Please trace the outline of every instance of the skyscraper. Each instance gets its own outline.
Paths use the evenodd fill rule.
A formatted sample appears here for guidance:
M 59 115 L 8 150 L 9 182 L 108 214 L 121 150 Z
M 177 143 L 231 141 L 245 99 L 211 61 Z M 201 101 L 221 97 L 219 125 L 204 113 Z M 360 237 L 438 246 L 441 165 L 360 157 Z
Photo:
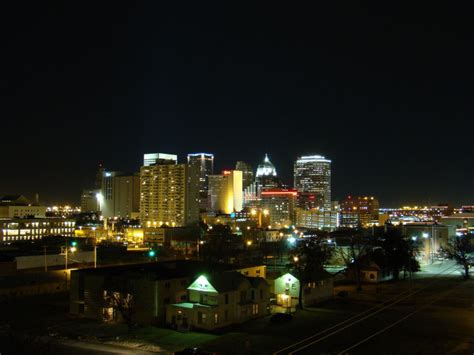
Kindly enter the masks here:
M 213 174 L 214 164 L 214 155 L 207 153 L 192 153 L 187 156 L 188 165 L 196 167 L 195 172 L 199 181 L 199 195 L 200 209 L 205 210 L 208 205 L 207 201 L 208 195 L 208 189 L 209 181 L 208 177 Z
M 173 154 L 161 153 L 148 153 L 144 154 L 144 159 L 143 166 L 148 166 L 157 164 L 157 163 L 170 160 L 175 162 L 176 164 L 177 162 L 177 155 Z
M 140 178 L 139 174 L 128 174 L 117 172 L 109 172 L 105 171 L 103 176 L 100 203 L 100 209 L 104 217 L 109 218 L 113 217 L 132 218 L 139 212 L 140 194 Z
M 210 209 L 215 212 L 219 212 L 228 214 L 241 211 L 243 206 L 242 183 L 242 171 L 235 170 L 231 171 L 225 171 L 220 175 L 209 175 L 209 191 Z
M 242 172 L 242 177 L 243 189 L 245 190 L 249 185 L 253 183 L 254 179 L 254 174 L 251 165 L 243 161 L 237 161 L 235 170 L 243 171 Z
M 147 226 L 159 226 L 163 224 L 176 227 L 196 224 L 199 219 L 199 180 L 196 178 L 195 167 L 184 164 L 174 164 L 172 160 L 167 163 L 147 166 L 142 166 L 140 173 L 140 217 L 142 225 Z
M 263 189 L 274 188 L 281 188 L 283 185 L 280 179 L 278 178 L 276 169 L 266 153 L 265 155 L 263 163 L 259 164 L 256 172 L 255 181 L 248 186 L 244 190 L 244 205 L 247 207 L 257 207 L 259 203 Z
M 297 159 L 294 165 L 294 186 L 300 194 L 299 206 L 303 208 L 307 203 L 309 199 L 315 201 L 311 207 L 318 207 L 330 210 L 331 208 L 331 161 L 320 155 L 313 155 L 309 156 L 302 156 Z

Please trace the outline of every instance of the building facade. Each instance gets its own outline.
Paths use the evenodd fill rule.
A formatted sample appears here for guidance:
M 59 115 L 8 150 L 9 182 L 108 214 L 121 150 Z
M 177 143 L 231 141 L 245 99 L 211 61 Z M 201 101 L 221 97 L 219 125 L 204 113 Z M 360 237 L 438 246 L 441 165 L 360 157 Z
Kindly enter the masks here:
M 340 218 L 338 205 L 334 206 L 330 210 L 315 208 L 309 210 L 302 208 L 296 208 L 296 220 L 295 225 L 299 228 L 315 229 L 329 231 L 333 231 L 339 227 L 339 220 Z
M 312 155 L 310 156 L 302 156 L 297 159 L 294 165 L 294 186 L 301 195 L 313 200 L 314 206 L 326 209 L 331 209 L 331 161 L 320 155 Z
M 3 196 L 0 200 L 0 218 L 45 218 L 46 214 L 46 206 L 39 206 L 38 203 L 34 204 L 30 203 L 28 199 L 21 195 L 9 195 Z
M 13 243 L 21 241 L 30 241 L 39 240 L 46 237 L 53 236 L 73 237 L 75 234 L 75 219 L 51 218 L 34 218 L 30 219 L 26 218 L 15 218 L 13 219 L 4 219 L 0 220 L 0 241 L 3 243 Z
M 228 272 L 219 274 L 201 275 L 187 288 L 189 301 L 168 305 L 167 310 L 166 322 L 176 329 L 183 330 L 193 328 L 211 330 L 248 321 L 269 314 L 270 293 L 269 286 L 265 280 L 259 277 L 247 277 L 238 272 Z
M 199 181 L 199 203 L 201 211 L 206 211 L 208 204 L 208 196 L 209 176 L 213 174 L 214 170 L 214 155 L 209 153 L 193 153 L 187 155 L 188 165 L 197 167 L 193 170 L 197 174 L 197 178 Z
M 379 203 L 377 199 L 373 197 L 363 196 L 348 196 L 340 202 L 340 207 L 341 211 L 340 216 L 341 220 L 340 225 L 344 227 L 354 228 L 359 227 L 367 227 L 378 224 L 379 220 Z
M 275 189 L 264 189 L 261 194 L 261 205 L 264 211 L 268 211 L 270 218 L 270 224 L 275 228 L 286 226 L 293 225 L 295 221 L 295 209 L 297 198 L 297 191 L 293 189 L 273 188 Z
M 138 173 L 134 174 L 128 174 L 116 172 L 104 172 L 101 193 L 99 200 L 100 210 L 105 218 L 111 218 L 115 217 L 124 218 L 132 218 L 138 214 L 140 206 L 140 176 Z
M 144 155 L 143 166 L 147 167 L 145 166 L 155 165 L 161 161 L 171 161 L 175 163 L 177 163 L 178 159 L 177 155 L 173 154 L 161 153 L 147 153 L 145 154 Z
M 199 219 L 199 181 L 196 174 L 193 170 L 197 167 L 184 164 L 175 164 L 171 161 L 166 164 L 143 166 L 140 172 L 140 219 L 143 226 L 158 226 L 164 225 L 180 227 L 198 223 Z
M 236 165 L 235 170 L 239 170 L 242 171 L 243 190 L 244 190 L 254 182 L 254 175 L 253 170 L 251 165 L 243 161 L 237 161 Z
M 236 170 L 225 171 L 220 175 L 209 175 L 209 196 L 210 210 L 216 212 L 227 214 L 235 212 L 241 211 L 243 207 L 242 174 L 242 171 Z

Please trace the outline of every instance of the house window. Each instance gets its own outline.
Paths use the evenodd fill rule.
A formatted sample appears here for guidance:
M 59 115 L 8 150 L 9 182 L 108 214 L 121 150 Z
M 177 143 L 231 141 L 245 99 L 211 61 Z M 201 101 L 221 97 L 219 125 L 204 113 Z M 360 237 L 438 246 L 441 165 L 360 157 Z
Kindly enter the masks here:
M 259 310 L 258 305 L 259 304 L 253 304 L 252 307 L 252 315 L 257 315 Z
M 264 290 L 260 289 L 260 299 L 263 299 L 263 291 Z
M 164 299 L 164 304 L 169 304 L 170 303 L 170 299 L 171 298 L 167 297 L 165 298 Z
M 198 324 L 205 324 L 206 322 L 206 314 L 201 312 L 198 312 Z
M 224 315 L 225 321 L 228 321 L 228 311 L 226 308 Z
M 257 269 L 256 271 L 256 275 L 257 273 L 259 276 L 260 272 L 260 269 Z
M 181 296 L 180 299 L 182 301 L 186 301 L 187 299 L 187 295 L 185 294 Z
M 165 284 L 165 288 L 168 288 L 169 290 L 170 286 L 170 282 L 166 282 Z
M 246 291 L 241 291 L 240 294 L 240 300 L 241 302 L 245 302 L 246 300 Z
M 214 316 L 214 324 L 218 324 L 219 320 L 219 318 L 218 313 L 215 313 Z
M 225 304 L 228 304 L 229 300 L 229 295 L 227 294 L 225 294 Z
M 252 301 L 255 300 L 255 291 L 253 290 L 251 290 L 251 299 Z

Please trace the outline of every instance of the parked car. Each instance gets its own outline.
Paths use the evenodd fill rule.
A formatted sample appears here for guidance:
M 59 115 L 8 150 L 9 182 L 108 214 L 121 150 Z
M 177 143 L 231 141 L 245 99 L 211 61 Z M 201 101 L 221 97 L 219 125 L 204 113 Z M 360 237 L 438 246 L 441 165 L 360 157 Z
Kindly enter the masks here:
M 287 313 L 275 313 L 275 314 L 271 316 L 270 321 L 273 323 L 281 323 L 289 321 L 291 321 L 293 317 L 292 316 L 291 314 Z

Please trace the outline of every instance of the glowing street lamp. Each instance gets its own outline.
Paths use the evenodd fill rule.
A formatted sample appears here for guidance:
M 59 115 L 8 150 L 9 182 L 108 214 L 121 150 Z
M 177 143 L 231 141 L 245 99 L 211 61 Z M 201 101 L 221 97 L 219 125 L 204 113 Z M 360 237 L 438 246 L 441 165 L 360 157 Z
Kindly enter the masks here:
M 293 260 L 295 263 L 299 261 L 299 257 L 298 256 L 294 256 L 293 259 Z

